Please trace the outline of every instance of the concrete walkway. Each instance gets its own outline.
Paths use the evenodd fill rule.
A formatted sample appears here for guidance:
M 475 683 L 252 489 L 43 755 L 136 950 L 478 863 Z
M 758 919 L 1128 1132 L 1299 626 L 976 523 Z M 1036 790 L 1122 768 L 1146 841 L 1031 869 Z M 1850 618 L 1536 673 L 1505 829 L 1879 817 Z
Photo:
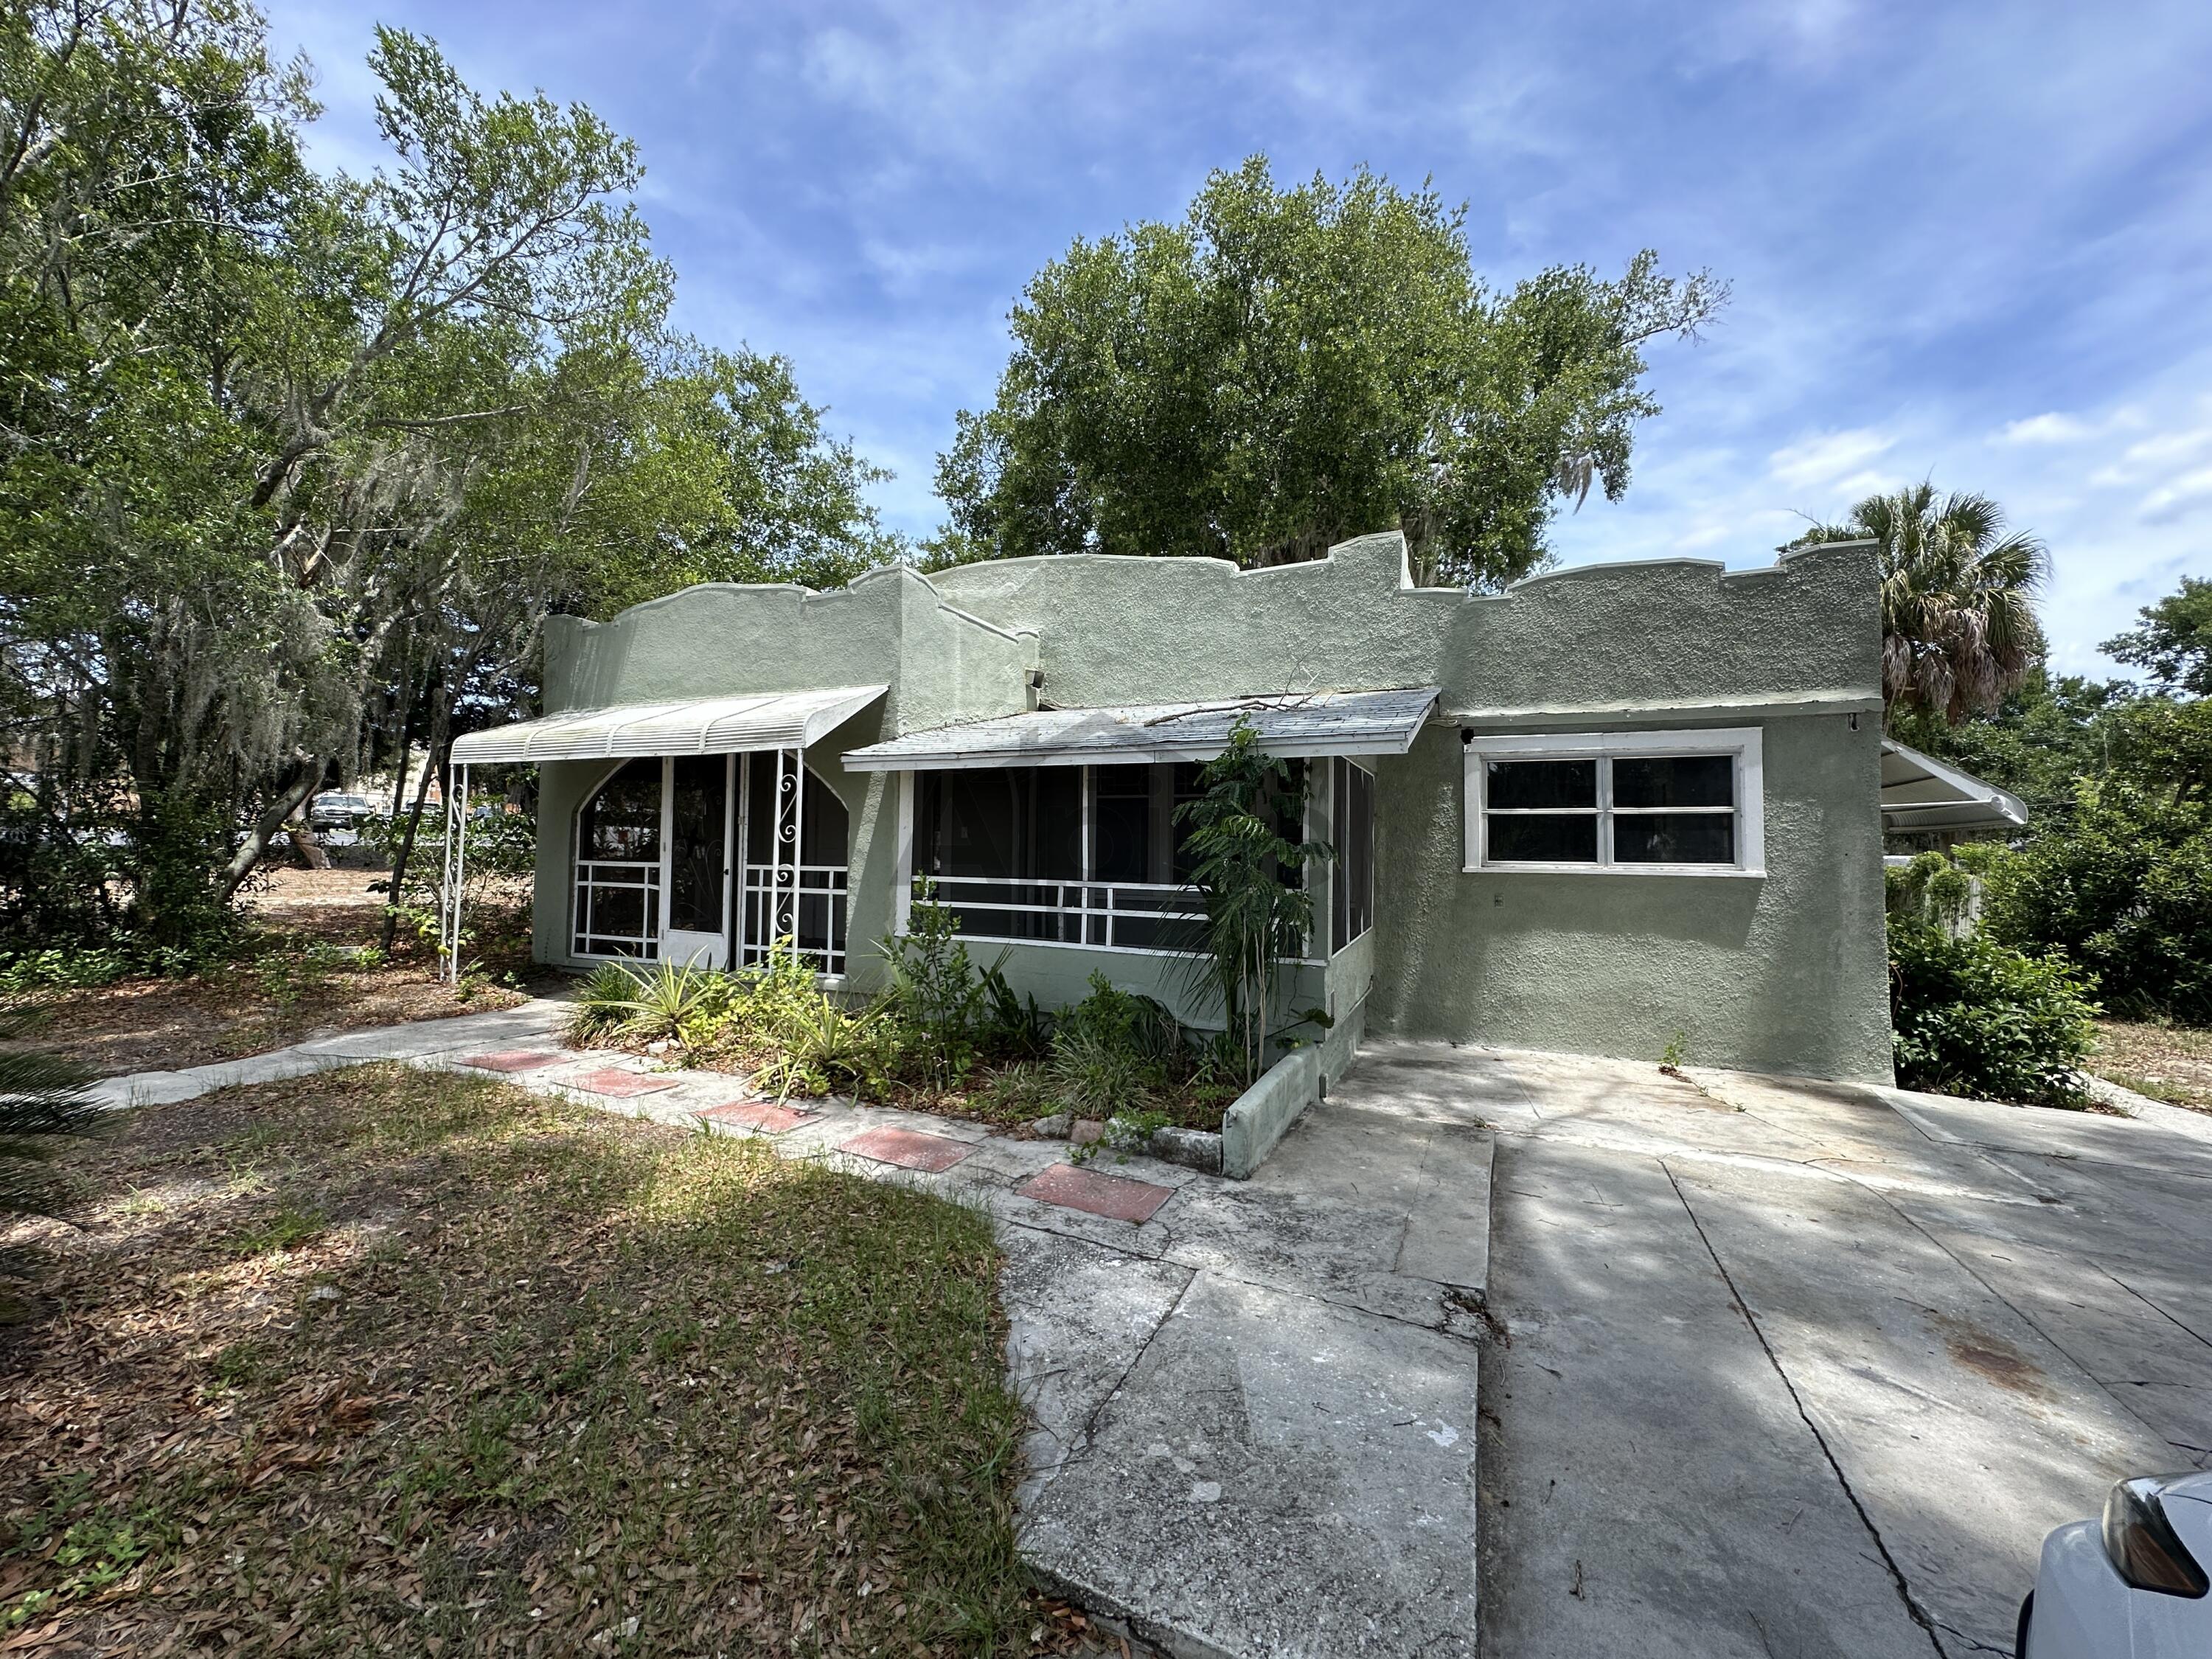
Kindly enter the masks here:
M 1478 1324 L 1487 1257 L 1490 1139 L 1478 1130 L 1479 1101 L 1408 1087 L 1384 1065 L 1302 1122 L 1253 1182 L 1232 1182 L 1142 1158 L 1071 1167 L 1065 1143 L 996 1136 L 982 1126 L 849 1103 L 750 1101 L 728 1077 L 659 1071 L 629 1057 L 562 1050 L 563 1004 L 539 1000 L 501 1012 L 354 1033 L 224 1065 L 113 1079 L 103 1090 L 113 1104 L 150 1103 L 379 1060 L 501 1075 L 521 1087 L 662 1121 L 767 1139 L 778 1151 L 983 1206 L 1005 1246 L 1010 1372 L 1035 1421 L 1019 1500 L 1026 1556 L 1078 1600 L 1178 1656 L 1457 1656 L 1476 1651 Z
M 2096 1512 L 2112 1479 L 2212 1459 L 2212 1121 L 2149 1124 L 1700 1070 L 1679 1081 L 1644 1066 L 1521 1054 L 1462 1055 L 1446 1064 L 1489 1089 L 1498 1139 L 1492 1281 L 1500 1339 L 1485 1349 L 1485 1652 L 1522 1659 L 1626 1652 L 1656 1656 L 1954 1656 L 2011 1652 L 2015 1612 L 2048 1528 Z

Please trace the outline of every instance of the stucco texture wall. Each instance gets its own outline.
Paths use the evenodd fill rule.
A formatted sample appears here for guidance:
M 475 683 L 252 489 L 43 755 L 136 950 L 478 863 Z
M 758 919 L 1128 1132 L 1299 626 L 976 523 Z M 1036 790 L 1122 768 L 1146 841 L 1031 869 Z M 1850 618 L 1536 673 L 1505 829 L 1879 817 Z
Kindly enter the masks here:
M 702 585 L 629 609 L 605 623 L 559 617 L 548 623 L 545 700 L 546 712 L 690 697 L 888 684 L 883 735 L 1020 711 L 1027 706 L 1024 675 L 1036 656 L 1034 635 L 998 627 L 947 605 L 924 577 L 904 567 L 871 571 L 844 589 L 819 593 L 793 586 Z
M 1787 556 L 1777 566 L 1733 573 L 1703 560 L 1584 566 L 1532 579 L 1497 597 L 1404 586 L 1404 540 L 1395 533 L 1346 543 L 1322 562 L 1245 573 L 1221 561 L 1081 556 L 975 564 L 939 574 L 931 581 L 951 605 L 998 625 L 1037 631 L 1046 699 L 1061 707 L 1203 698 L 1284 690 L 1441 685 L 1446 711 L 1676 705 L 1703 700 L 1875 696 L 1880 681 L 1872 554 L 1864 544 L 1831 545 Z
M 1693 1063 L 1885 1082 L 1891 1075 L 1878 790 L 1880 721 L 1838 714 L 1764 721 L 1766 873 L 1764 877 L 1464 872 L 1463 749 L 1455 731 L 1430 728 L 1406 757 L 1384 762 L 1378 779 L 1376 985 L 1368 1007 L 1369 1027 L 1410 1036 L 1656 1060 L 1677 1034 Z

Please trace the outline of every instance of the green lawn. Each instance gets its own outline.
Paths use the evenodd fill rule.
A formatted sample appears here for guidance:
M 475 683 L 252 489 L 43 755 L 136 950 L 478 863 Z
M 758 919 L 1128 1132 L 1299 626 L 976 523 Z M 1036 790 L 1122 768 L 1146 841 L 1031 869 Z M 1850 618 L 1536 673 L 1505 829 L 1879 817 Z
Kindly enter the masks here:
M 996 1249 L 985 1219 L 955 1205 L 777 1158 L 753 1146 L 557 1104 L 492 1082 L 374 1067 L 143 1110 L 74 1161 L 70 1226 L 40 1224 L 8 1258 L 21 1316 L 0 1340 L 0 1634 L 51 1652 L 1015 1653 L 1068 1644 L 1079 1621 L 1033 1593 L 1014 1553 L 1010 1496 L 1022 1416 L 1004 1387 Z

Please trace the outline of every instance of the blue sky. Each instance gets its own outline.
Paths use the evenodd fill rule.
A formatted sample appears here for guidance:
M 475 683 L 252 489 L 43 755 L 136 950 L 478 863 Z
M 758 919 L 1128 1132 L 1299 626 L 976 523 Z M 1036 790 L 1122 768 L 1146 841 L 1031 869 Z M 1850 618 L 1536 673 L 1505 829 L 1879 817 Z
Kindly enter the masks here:
M 1209 169 L 1264 151 L 1284 179 L 1370 167 L 1463 200 L 1477 269 L 1498 285 L 1559 261 L 1614 270 L 1646 245 L 1673 270 L 1705 265 L 1733 283 L 1734 302 L 1702 343 L 1660 346 L 1650 381 L 1666 411 L 1642 430 L 1629 496 L 1561 520 L 1554 542 L 1569 562 L 1682 554 L 1757 564 L 1808 515 L 1836 516 L 1863 493 L 1923 477 L 1993 494 L 2055 549 L 2045 621 L 2061 671 L 2109 672 L 2094 648 L 2185 574 L 2212 574 L 2212 5 L 2195 3 L 1917 3 L 1321 5 L 1310 3 L 806 4 L 334 4 L 277 0 L 272 35 L 316 61 L 326 112 L 312 141 L 319 161 L 363 171 L 376 160 L 365 58 L 373 19 L 434 35 L 473 83 L 586 101 L 643 146 L 646 216 L 679 278 L 679 321 L 706 339 L 785 353 L 834 427 L 899 476 L 877 493 L 888 523 L 924 535 L 940 518 L 930 477 L 957 409 L 987 404 L 1006 352 L 1005 312 L 1024 280 L 1074 238 L 1180 213 Z

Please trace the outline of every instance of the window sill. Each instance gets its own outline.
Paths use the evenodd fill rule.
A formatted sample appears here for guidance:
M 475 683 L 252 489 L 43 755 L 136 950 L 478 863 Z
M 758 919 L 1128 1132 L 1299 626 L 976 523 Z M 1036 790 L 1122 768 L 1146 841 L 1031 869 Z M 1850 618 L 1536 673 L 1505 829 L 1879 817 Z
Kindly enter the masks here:
M 1590 877 L 1675 878 L 1736 879 L 1764 879 L 1767 873 L 1764 867 L 1663 865 L 1512 862 L 1462 866 L 1462 873 L 1486 876 L 1510 875 L 1573 875 Z

